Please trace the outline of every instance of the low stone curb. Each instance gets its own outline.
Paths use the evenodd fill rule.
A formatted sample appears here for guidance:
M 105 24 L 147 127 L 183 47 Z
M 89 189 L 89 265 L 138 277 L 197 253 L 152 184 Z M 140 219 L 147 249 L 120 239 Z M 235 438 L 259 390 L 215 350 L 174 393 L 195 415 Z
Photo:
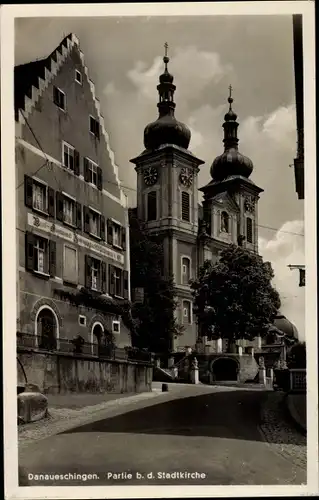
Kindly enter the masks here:
M 293 396 L 290 394 L 286 394 L 285 401 L 286 409 L 289 416 L 292 421 L 298 430 L 300 432 L 304 435 L 308 434 L 307 433 L 307 429 L 306 425 L 302 422 L 295 408 L 293 401 Z
M 32 443 L 62 432 L 65 432 L 73 428 L 90 423 L 105 417 L 114 416 L 121 411 L 123 407 L 136 404 L 142 401 L 146 401 L 151 400 L 168 393 L 162 393 L 160 390 L 156 389 L 151 392 L 135 394 L 126 398 L 116 399 L 107 402 L 85 407 L 78 409 L 61 409 L 53 408 L 49 409 L 49 416 L 37 422 L 19 426 L 18 431 L 18 435 L 19 447 L 28 445 Z

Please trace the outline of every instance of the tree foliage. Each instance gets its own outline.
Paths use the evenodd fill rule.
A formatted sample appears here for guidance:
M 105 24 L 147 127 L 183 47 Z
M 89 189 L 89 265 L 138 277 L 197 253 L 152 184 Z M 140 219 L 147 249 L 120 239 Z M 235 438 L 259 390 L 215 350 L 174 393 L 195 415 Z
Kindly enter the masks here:
M 287 354 L 287 363 L 289 368 L 297 368 L 299 369 L 306 368 L 306 346 L 305 342 L 298 342 L 292 346 L 289 350 Z
M 214 264 L 207 260 L 200 270 L 199 277 L 192 285 L 194 300 L 194 305 L 202 335 L 206 335 L 210 338 L 222 337 L 234 341 L 240 338 L 245 338 L 251 340 L 257 335 L 263 336 L 267 333 L 269 326 L 273 321 L 280 306 L 279 294 L 271 284 L 274 274 L 271 264 L 263 261 L 262 257 L 242 247 L 232 245 L 221 252 L 219 261 Z
M 167 352 L 172 348 L 171 339 L 182 333 L 182 329 L 178 324 L 174 315 L 177 304 L 173 278 L 163 276 L 163 245 L 160 237 L 156 236 L 151 237 L 145 232 L 142 224 L 137 218 L 134 211 L 130 211 L 130 236 L 131 270 L 131 288 L 144 288 L 144 303 L 134 303 L 132 309 L 132 316 L 136 324 L 134 339 L 134 346 L 142 348 L 147 348 L 154 352 Z

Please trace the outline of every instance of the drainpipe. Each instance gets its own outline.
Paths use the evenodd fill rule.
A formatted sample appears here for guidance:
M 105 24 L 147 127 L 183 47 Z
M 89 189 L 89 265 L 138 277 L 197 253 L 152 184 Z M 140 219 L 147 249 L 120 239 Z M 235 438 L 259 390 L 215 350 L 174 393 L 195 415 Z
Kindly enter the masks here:
M 130 228 L 129 224 L 128 207 L 128 196 L 124 193 L 125 199 L 125 219 L 126 237 L 126 241 L 125 262 L 125 269 L 127 270 L 128 274 L 128 300 L 131 301 L 131 287 L 130 274 L 131 276 L 130 267 Z

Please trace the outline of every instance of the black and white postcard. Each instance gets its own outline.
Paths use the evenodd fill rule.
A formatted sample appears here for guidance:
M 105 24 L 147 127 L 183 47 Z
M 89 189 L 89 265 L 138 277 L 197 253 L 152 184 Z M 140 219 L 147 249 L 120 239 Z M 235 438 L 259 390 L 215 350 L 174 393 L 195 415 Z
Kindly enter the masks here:
M 1 99 L 4 410 L 5 489 L 7 499 L 132 498 L 300 496 L 318 494 L 318 460 L 317 299 L 314 2 L 268 2 L 151 3 L 3 5 L 1 11 Z

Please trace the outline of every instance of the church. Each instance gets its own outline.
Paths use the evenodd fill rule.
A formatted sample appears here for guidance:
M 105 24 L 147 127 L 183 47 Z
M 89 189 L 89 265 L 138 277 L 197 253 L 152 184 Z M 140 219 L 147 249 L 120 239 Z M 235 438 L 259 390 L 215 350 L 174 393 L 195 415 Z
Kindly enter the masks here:
M 155 121 L 147 125 L 144 131 L 144 151 L 131 161 L 135 166 L 137 177 L 137 218 L 144 222 L 147 233 L 162 235 L 164 255 L 164 271 L 165 275 L 174 277 L 178 305 L 175 312 L 178 323 L 184 326 L 183 335 L 173 339 L 173 350 L 176 352 L 195 347 L 198 337 L 196 319 L 192 309 L 192 293 L 189 281 L 197 277 L 199 269 L 207 259 L 216 262 L 220 252 L 230 244 L 238 244 L 254 252 L 258 252 L 258 201 L 263 189 L 257 186 L 250 178 L 253 171 L 253 162 L 239 151 L 238 127 L 237 116 L 233 108 L 232 88 L 229 86 L 228 109 L 224 117 L 224 151 L 213 160 L 210 170 L 211 180 L 206 186 L 199 186 L 198 177 L 201 168 L 205 168 L 203 160 L 198 158 L 190 151 L 191 133 L 188 127 L 176 119 L 174 95 L 176 88 L 173 75 L 168 71 L 167 43 L 165 44 L 164 71 L 160 76 L 157 87 L 159 98 L 157 106 L 159 115 Z M 227 349 L 226 343 L 219 338 L 214 350 L 220 352 Z M 200 202 L 200 192 L 204 194 Z

